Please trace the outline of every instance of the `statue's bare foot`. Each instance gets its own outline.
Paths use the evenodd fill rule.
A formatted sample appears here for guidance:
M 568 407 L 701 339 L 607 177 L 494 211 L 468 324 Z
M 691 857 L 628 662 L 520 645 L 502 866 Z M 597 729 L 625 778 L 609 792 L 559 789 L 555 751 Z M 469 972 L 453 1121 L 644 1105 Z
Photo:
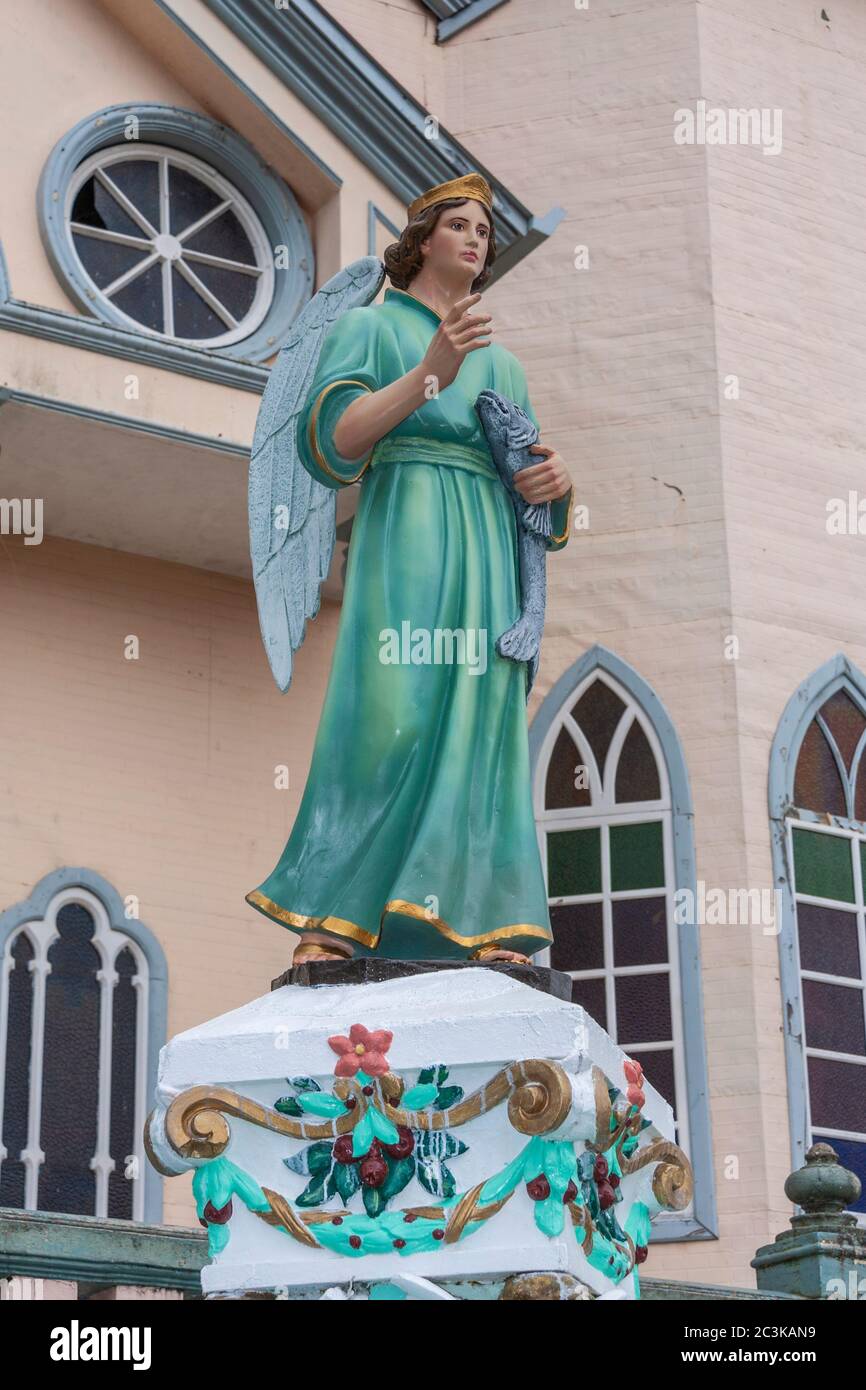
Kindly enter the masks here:
M 488 963 L 501 961 L 522 964 L 530 964 L 530 958 L 524 954 L 494 945 L 490 945 L 480 948 L 471 954 L 470 958 Z
M 341 949 L 321 941 L 303 941 L 295 949 L 292 961 L 293 965 L 317 961 L 346 960 L 351 958 L 352 952 Z

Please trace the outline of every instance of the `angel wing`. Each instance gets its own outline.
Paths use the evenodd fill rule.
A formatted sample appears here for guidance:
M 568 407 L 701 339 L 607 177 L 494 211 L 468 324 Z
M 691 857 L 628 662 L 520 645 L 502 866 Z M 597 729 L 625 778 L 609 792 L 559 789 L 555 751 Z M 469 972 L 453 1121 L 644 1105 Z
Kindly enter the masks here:
M 315 617 L 319 609 L 321 584 L 329 572 L 335 542 L 336 492 L 317 482 L 304 468 L 298 456 L 295 439 L 297 415 L 305 405 L 328 328 L 348 309 L 369 304 L 377 296 L 385 276 L 384 264 L 376 257 L 367 255 L 341 270 L 316 293 L 293 324 L 291 338 L 280 351 L 260 403 L 251 453 L 249 475 L 249 512 L 250 546 L 261 633 L 274 678 L 282 693 L 290 686 L 294 654 L 304 639 L 307 619 Z

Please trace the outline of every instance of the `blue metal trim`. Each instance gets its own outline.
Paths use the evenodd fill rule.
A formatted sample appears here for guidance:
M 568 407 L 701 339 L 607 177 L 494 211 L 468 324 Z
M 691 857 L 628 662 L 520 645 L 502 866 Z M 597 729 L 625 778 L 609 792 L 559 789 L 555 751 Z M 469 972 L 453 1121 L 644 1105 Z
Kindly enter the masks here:
M 199 157 L 223 174 L 251 204 L 260 218 L 271 246 L 287 245 L 289 264 L 285 270 L 276 269 L 273 301 L 264 322 L 245 340 L 209 351 L 215 356 L 256 363 L 272 357 L 289 333 L 292 323 L 311 296 L 314 280 L 314 255 L 308 229 L 291 189 L 260 159 L 254 148 L 237 133 L 199 113 L 154 103 L 130 103 L 109 107 L 84 118 L 56 143 L 43 169 L 37 191 L 37 211 L 40 233 L 46 253 L 59 279 L 82 310 L 128 332 L 126 317 L 103 300 L 95 298 L 92 284 L 75 255 L 65 218 L 66 191 L 76 168 L 95 151 L 128 142 L 132 153 L 138 140 L 164 145 Z M 171 341 L 141 329 L 141 336 L 163 345 Z M 128 140 L 127 130 L 132 119 L 136 122 L 136 140 Z
M 477 168 L 492 186 L 499 252 L 490 281 L 500 277 L 547 236 L 565 215 L 562 208 L 554 208 L 543 218 L 537 218 L 463 146 L 440 125 L 433 140 L 425 133 L 432 116 L 314 0 L 294 0 L 286 9 L 276 7 L 271 0 L 203 0 L 206 4 L 323 122 L 406 205 L 428 188 Z
M 269 368 L 234 360 L 205 350 L 189 348 L 127 329 L 117 328 L 88 317 L 32 305 L 10 297 L 0 299 L 0 328 L 145 365 L 171 371 L 238 389 L 261 394 L 268 380 Z M 9 296 L 9 285 L 0 275 L 0 296 Z
M 317 168 L 338 193 L 343 185 L 343 179 L 289 126 L 278 115 L 216 52 L 201 36 L 197 33 L 163 0 L 151 1 L 177 26 L 233 84 L 272 124 L 281 138 L 292 144 L 302 156 Z
M 841 651 L 817 669 L 798 688 L 783 710 L 771 748 L 768 773 L 768 793 L 774 885 L 781 892 L 782 918 L 778 937 L 792 1169 L 802 1167 L 810 1140 L 808 1117 L 806 1065 L 803 1047 L 804 1029 L 798 948 L 793 868 L 788 856 L 786 821 L 794 812 L 799 820 L 860 830 L 866 829 L 861 822 L 800 811 L 793 801 L 796 765 L 803 737 L 817 710 L 839 689 L 843 687 L 866 715 L 866 675 Z
M 3 250 L 2 243 L 0 243 L 0 305 L 5 304 L 11 297 L 11 289 L 5 257 Z
M 171 442 L 200 447 L 213 451 L 226 453 L 247 459 L 250 451 L 250 446 L 214 437 L 196 434 L 155 422 L 124 416 L 69 402 L 8 388 L 0 387 L 0 408 L 9 401 L 37 408 L 43 408 L 74 416 L 108 426 L 142 433 Z
M 376 247 L 377 243 L 376 232 L 377 223 L 381 224 L 395 239 L 399 239 L 401 232 L 390 219 L 372 200 L 368 200 L 368 218 L 367 255 L 377 255 Z
M 686 762 L 674 724 L 658 696 L 632 666 L 601 645 L 592 646 L 557 680 L 537 711 L 528 733 L 533 784 L 544 737 L 572 692 L 593 670 L 605 670 L 630 693 L 654 728 L 664 754 L 671 791 L 675 888 L 696 894 L 696 863 L 693 828 L 694 812 Z M 682 924 L 677 929 L 682 994 L 683 1042 L 692 1166 L 695 1174 L 694 1221 L 681 1219 L 658 1222 L 652 1238 L 662 1241 L 718 1237 L 718 1225 L 711 1137 L 705 1036 L 704 1031 L 699 931 L 693 926 Z
M 65 867 L 49 873 L 38 882 L 27 899 L 0 913 L 0 957 L 10 934 L 25 922 L 44 918 L 51 900 L 63 889 L 80 887 L 88 890 L 101 901 L 108 914 L 111 927 L 135 941 L 145 955 L 149 971 L 148 1056 L 145 1107 L 155 1094 L 159 1053 L 167 1038 L 168 966 L 162 947 L 153 932 L 140 921 L 125 917 L 123 901 L 115 888 L 97 872 L 88 868 Z M 147 1163 L 144 1178 L 144 1221 L 155 1224 L 162 1222 L 162 1177 Z
M 440 18 L 437 28 L 437 43 L 443 43 L 503 4 L 506 0 L 469 0 L 460 9 L 446 17 Z M 431 9 L 435 7 L 428 0 L 424 0 Z M 449 4 L 447 8 L 453 12 L 454 6 Z

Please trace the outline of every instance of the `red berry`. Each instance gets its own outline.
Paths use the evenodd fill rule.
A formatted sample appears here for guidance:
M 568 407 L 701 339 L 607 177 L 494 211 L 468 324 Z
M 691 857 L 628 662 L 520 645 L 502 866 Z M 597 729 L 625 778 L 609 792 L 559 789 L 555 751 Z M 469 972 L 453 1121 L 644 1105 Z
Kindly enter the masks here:
M 365 1085 L 362 1089 L 362 1091 L 365 1096 L 369 1096 L 373 1095 L 373 1086 Z
M 539 1201 L 547 1199 L 550 1195 L 550 1185 L 546 1176 L 542 1174 L 527 1183 L 527 1192 L 531 1199 L 535 1201 Z
M 609 1177 L 608 1181 L 613 1188 L 617 1188 L 620 1184 L 620 1177 L 618 1174 L 612 1173 Z
M 400 1249 L 405 1247 L 406 1243 L 405 1239 L 401 1238 L 396 1238 L 393 1242 L 394 1247 Z
M 349 1238 L 349 1244 L 353 1249 L 357 1249 L 361 1247 L 361 1238 L 356 1235 L 351 1235 Z
M 342 1224 L 343 1220 L 341 1216 L 337 1215 L 332 1218 L 332 1224 L 338 1226 Z
M 646 1261 L 648 1254 L 648 1247 L 644 1246 L 636 1246 L 635 1255 L 636 1264 L 641 1264 Z
M 415 1214 L 410 1212 L 404 1213 L 404 1223 L 412 1223 L 417 1219 Z
M 594 1177 L 596 1182 L 602 1181 L 607 1178 L 609 1169 L 607 1161 L 604 1157 L 600 1156 L 596 1158 L 594 1166 Z
M 615 1203 L 615 1195 L 612 1187 L 606 1182 L 598 1183 L 598 1191 L 599 1203 L 602 1210 L 606 1210 Z
M 388 1168 L 386 1162 L 379 1155 L 370 1153 L 362 1160 L 360 1170 L 360 1177 L 362 1185 L 369 1188 L 380 1188 L 388 1175 Z
M 567 1185 L 562 1199 L 564 1204 L 574 1201 L 577 1195 L 577 1189 L 575 1183 L 570 1180 Z
M 383 1143 L 382 1147 L 389 1156 L 398 1159 L 407 1158 L 413 1152 L 415 1144 L 414 1136 L 409 1128 L 401 1125 L 398 1129 L 399 1140 L 393 1144 Z
M 340 1135 L 335 1142 L 333 1150 L 333 1156 L 335 1161 L 342 1164 L 348 1164 L 361 1161 L 353 1152 L 353 1140 L 351 1135 Z
M 230 1199 L 226 1205 L 217 1210 L 210 1201 L 206 1204 L 203 1214 L 205 1221 L 214 1224 L 226 1224 L 232 1215 L 232 1203 Z
M 442 1240 L 445 1235 L 445 1231 L 441 1228 L 437 1228 L 432 1231 L 432 1237 L 436 1240 Z
M 351 1110 L 355 1108 L 357 1104 L 357 1098 L 354 1096 L 349 1096 L 344 1102 L 347 1108 Z

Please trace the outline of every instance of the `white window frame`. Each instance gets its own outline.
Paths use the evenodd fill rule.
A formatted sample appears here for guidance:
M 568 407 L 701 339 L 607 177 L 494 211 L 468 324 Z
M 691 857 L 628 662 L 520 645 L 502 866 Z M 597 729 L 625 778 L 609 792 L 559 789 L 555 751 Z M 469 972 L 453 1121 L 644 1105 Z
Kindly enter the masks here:
M 129 327 L 172 342 L 207 349 L 218 349 L 248 338 L 267 317 L 274 295 L 273 253 L 261 221 L 252 206 L 228 180 L 205 161 L 182 150 L 158 144 L 129 142 L 100 149 L 81 162 L 66 188 L 64 218 L 69 252 L 90 284 L 94 301 Z M 73 234 L 122 245 L 136 245 L 132 235 L 103 231 L 72 221 L 72 212 L 78 192 L 92 176 L 102 182 L 127 216 L 141 228 L 141 249 L 151 245 L 151 253 L 107 287 L 116 291 L 139 276 L 156 263 L 161 263 L 164 321 L 162 332 L 142 323 L 121 309 L 110 295 L 96 285 L 79 256 Z M 250 240 L 255 258 L 255 269 L 228 259 L 196 251 L 173 258 L 183 242 L 227 211 L 234 212 Z M 186 338 L 174 333 L 172 282 L 172 264 L 219 318 L 229 321 L 225 331 L 210 338 Z M 212 189 L 222 200 L 215 208 L 177 234 L 170 234 L 170 188 L 168 170 L 173 164 Z M 149 160 L 157 165 L 160 203 L 160 227 L 154 227 L 110 178 L 112 165 Z M 256 293 L 248 312 L 237 321 L 193 271 L 197 262 L 257 275 Z
M 549 906 L 601 902 L 605 967 L 597 969 L 565 972 L 572 979 L 604 978 L 608 1033 L 625 1052 L 673 1051 L 676 1098 L 677 1142 L 688 1152 L 689 1140 L 682 1022 L 679 1001 L 681 994 L 675 912 L 675 894 L 670 787 L 663 753 L 654 729 L 630 693 L 604 671 L 596 670 L 587 675 L 569 696 L 547 732 L 538 761 L 533 792 L 538 841 L 545 878 L 548 886 L 547 835 L 552 830 L 600 828 L 601 847 L 601 892 L 549 898 Z M 672 1039 L 645 1043 L 618 1039 L 616 1023 L 616 980 L 624 976 L 668 974 L 669 978 Z M 651 897 L 665 897 L 668 962 L 649 965 L 615 966 L 612 902 Z M 614 826 L 658 821 L 662 825 L 665 884 L 656 888 L 617 890 L 611 889 L 610 828 Z M 619 804 L 614 800 L 616 775 L 624 742 L 634 722 L 643 730 L 655 759 L 662 794 L 657 800 Z M 592 806 L 552 809 L 545 807 L 546 781 L 550 760 L 561 729 L 566 728 L 588 772 Z M 587 689 L 598 680 L 607 685 L 625 706 L 608 749 L 604 782 L 589 742 L 570 713 Z M 539 962 L 550 963 L 550 949 L 539 955 Z
M 847 828 L 839 823 L 829 826 L 791 814 L 786 821 L 787 853 L 790 866 L 796 929 L 793 934 L 792 947 L 799 981 L 806 979 L 860 990 L 866 1036 L 866 910 L 861 855 L 853 849 L 853 843 L 866 845 L 866 829 L 856 823 Z M 861 976 L 859 980 L 803 969 L 800 959 L 797 909 L 800 902 L 847 912 L 856 917 Z M 853 871 L 854 903 L 802 893 L 797 889 L 794 854 L 794 830 L 832 836 L 849 842 Z M 802 1053 L 805 1076 L 804 1097 L 807 1130 L 810 1144 L 836 1138 L 866 1144 L 866 1123 L 861 1133 L 813 1125 L 808 1066 L 810 1057 L 866 1066 L 866 1056 L 810 1047 L 807 1042 L 805 1008 L 803 1004 Z M 854 1213 L 860 1226 L 866 1228 L 866 1213 Z
M 0 973 L 0 1122 L 4 1112 L 6 1042 L 8 1025 L 9 981 L 13 965 L 11 950 L 21 934 L 26 935 L 35 953 L 30 967 L 33 977 L 27 1143 L 21 1154 L 25 1167 L 25 1210 L 38 1210 L 39 1177 L 46 1157 L 40 1143 L 47 980 L 52 968 L 48 957 L 51 946 L 58 939 L 57 916 L 63 907 L 74 904 L 85 908 L 95 920 L 92 942 L 101 964 L 96 976 L 100 986 L 99 1070 L 96 1149 L 89 1163 L 96 1175 L 94 1216 L 108 1217 L 108 1180 L 116 1165 L 109 1152 L 111 1107 L 112 1009 L 114 989 L 119 979 L 115 966 L 120 951 L 130 949 L 137 969 L 131 980 L 137 995 L 135 1071 L 135 1097 L 133 1127 L 133 1187 L 132 1220 L 144 1220 L 146 1162 L 143 1137 L 147 1093 L 149 1006 L 149 966 L 143 949 L 132 937 L 112 927 L 108 911 L 98 896 L 83 887 L 71 886 L 53 895 L 43 916 L 24 921 L 11 932 L 6 941 Z M 0 1138 L 0 1161 L 8 1156 Z

